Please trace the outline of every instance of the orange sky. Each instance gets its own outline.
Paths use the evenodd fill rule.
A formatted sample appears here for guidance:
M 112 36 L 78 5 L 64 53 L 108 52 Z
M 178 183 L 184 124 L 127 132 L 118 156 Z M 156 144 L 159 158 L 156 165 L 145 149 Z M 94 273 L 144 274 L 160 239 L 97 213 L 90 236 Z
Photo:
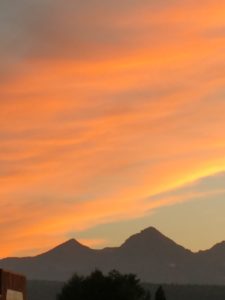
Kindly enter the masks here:
M 0 256 L 36 254 L 73 236 L 94 246 L 114 245 L 143 226 L 152 226 L 154 215 L 158 217 L 157 226 L 177 241 L 194 250 L 210 246 L 218 239 L 225 239 L 225 221 L 207 238 L 201 238 L 197 229 L 193 240 L 185 239 L 177 208 L 184 209 L 187 202 L 196 203 L 201 200 L 201 205 L 198 211 L 200 219 L 206 203 L 203 198 L 211 199 L 210 203 L 215 207 L 215 215 L 221 211 L 222 202 L 213 202 L 215 197 L 223 198 L 225 191 L 217 186 L 225 169 L 225 18 L 225 3 L 221 1 L 153 1 L 111 1 L 91 0 L 86 3 L 79 1 L 29 1 L 21 0 L 19 4 L 3 0 L 0 5 L 0 232 L 2 239 Z M 173 219 L 167 227 L 163 222 L 163 208 L 169 207 L 174 208 Z M 124 225 L 123 233 L 117 233 L 117 225 L 130 222 L 130 230 Z M 193 186 L 191 190 L 173 195 L 185 186 Z M 114 233 L 107 234 L 107 224 L 114 224 Z M 204 180 L 212 182 L 210 191 L 202 184 Z M 204 226 L 211 226 L 207 219 Z M 195 185 L 199 186 L 196 194 Z

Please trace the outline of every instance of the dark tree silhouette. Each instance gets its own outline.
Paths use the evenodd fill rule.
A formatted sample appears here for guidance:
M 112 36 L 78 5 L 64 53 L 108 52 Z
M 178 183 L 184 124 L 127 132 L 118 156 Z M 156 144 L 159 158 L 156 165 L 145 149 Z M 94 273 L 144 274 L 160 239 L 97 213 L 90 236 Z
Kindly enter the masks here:
M 166 300 L 165 293 L 161 285 L 156 291 L 155 296 L 155 300 Z
M 61 292 L 58 296 L 58 300 L 123 300 L 150 300 L 150 293 L 145 291 L 145 290 L 140 284 L 140 282 L 134 274 L 127 274 L 123 275 L 116 271 L 111 271 L 108 275 L 104 275 L 100 270 L 96 270 L 89 276 L 85 277 L 74 275 L 63 287 Z

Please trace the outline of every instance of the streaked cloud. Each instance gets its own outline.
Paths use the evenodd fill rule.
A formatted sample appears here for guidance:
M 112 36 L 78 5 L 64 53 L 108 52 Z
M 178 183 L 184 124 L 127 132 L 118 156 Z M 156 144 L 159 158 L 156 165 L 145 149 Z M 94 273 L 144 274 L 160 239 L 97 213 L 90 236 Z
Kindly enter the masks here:
M 157 208 L 186 201 L 189 191 L 183 197 L 167 194 L 171 190 L 178 189 L 185 184 L 225 171 L 225 149 L 224 54 L 225 43 L 223 34 L 225 5 L 222 1 L 167 1 L 108 1 L 92 0 L 87 3 L 79 1 L 11 1 L 3 0 L 0 5 L 0 197 L 0 232 L 4 232 L 2 256 L 27 252 L 20 239 L 25 238 L 30 248 L 45 249 L 63 240 L 72 231 L 83 231 L 107 222 L 117 222 L 142 217 Z M 206 186 L 201 186 L 203 194 L 211 193 Z M 155 201 L 156 194 L 166 196 Z M 8 240 L 7 236 L 13 237 L 13 242 Z
M 222 229 L 224 226 L 224 214 L 225 204 L 224 200 L 225 192 L 224 185 L 225 173 L 220 173 L 213 176 L 206 177 L 168 192 L 156 195 L 145 201 L 151 203 L 155 203 L 157 208 L 151 210 L 143 217 L 101 224 L 90 228 L 84 231 L 73 231 L 68 234 L 68 238 L 75 236 L 80 240 L 88 241 L 88 239 L 96 238 L 105 241 L 104 246 L 116 246 L 120 245 L 131 235 L 149 226 L 154 226 L 167 236 L 171 238 L 179 244 L 194 251 L 208 249 L 220 241 L 224 240 L 224 233 Z M 96 245 L 95 247 L 102 248 L 102 245 Z M 163 202 L 165 205 L 156 205 Z

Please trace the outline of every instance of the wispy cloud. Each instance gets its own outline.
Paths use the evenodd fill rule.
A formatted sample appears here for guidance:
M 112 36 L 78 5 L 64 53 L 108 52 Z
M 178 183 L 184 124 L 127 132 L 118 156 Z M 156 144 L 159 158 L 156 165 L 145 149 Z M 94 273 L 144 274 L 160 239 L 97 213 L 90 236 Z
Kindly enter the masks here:
M 225 140 L 224 63 L 225 43 L 221 30 L 225 25 L 224 17 L 225 3 L 212 1 L 151 1 L 103 1 L 75 2 L 23 0 L 19 4 L 3 0 L 0 5 L 0 197 L 0 231 L 3 237 L 4 248 L 1 256 L 26 251 L 20 241 L 20 237 L 26 237 L 27 243 L 37 249 L 46 248 L 63 239 L 71 230 L 83 230 L 107 221 L 116 221 L 139 217 L 158 207 L 182 201 L 179 197 L 169 197 L 156 203 L 152 197 L 196 180 L 225 170 Z M 7 239 L 9 233 L 14 242 Z

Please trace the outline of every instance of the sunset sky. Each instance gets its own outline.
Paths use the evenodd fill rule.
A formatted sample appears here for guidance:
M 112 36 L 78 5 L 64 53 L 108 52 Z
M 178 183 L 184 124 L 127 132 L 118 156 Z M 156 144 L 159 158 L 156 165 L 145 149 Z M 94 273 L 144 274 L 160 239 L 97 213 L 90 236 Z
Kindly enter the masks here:
M 148 226 L 154 226 L 178 243 L 194 251 L 207 248 L 225 239 L 225 1 L 209 0 L 88 0 L 63 1 L 59 0 L 0 0 L 0 232 L 1 240 L 0 257 L 13 256 L 35 255 L 71 238 L 95 248 L 120 245 L 128 236 Z

